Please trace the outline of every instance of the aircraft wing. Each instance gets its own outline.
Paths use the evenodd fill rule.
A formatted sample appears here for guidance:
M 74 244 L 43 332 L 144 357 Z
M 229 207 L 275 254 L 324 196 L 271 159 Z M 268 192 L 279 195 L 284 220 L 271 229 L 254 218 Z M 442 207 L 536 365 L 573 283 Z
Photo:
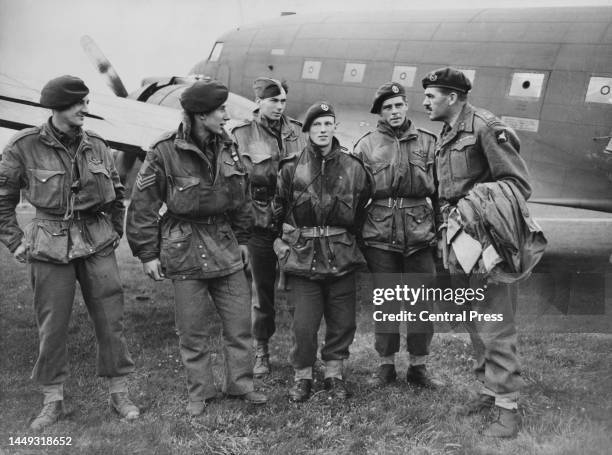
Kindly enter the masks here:
M 176 128 L 180 120 L 180 111 L 176 109 L 103 94 L 94 93 L 90 95 L 90 113 L 85 123 L 85 128 L 90 129 L 104 137 L 112 148 L 130 153 L 142 153 L 154 140 L 165 132 Z M 50 110 L 39 105 L 40 91 L 28 86 L 5 74 L 0 73 L 0 127 L 17 130 L 45 123 L 50 115 Z M 0 136 L 0 140 L 9 135 L 4 131 Z

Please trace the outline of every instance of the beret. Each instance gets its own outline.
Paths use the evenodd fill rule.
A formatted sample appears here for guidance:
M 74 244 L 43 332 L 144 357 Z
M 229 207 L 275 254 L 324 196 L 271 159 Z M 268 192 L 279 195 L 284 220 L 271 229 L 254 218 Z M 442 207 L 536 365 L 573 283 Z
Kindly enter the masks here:
M 181 105 L 185 111 L 193 113 L 209 113 L 217 109 L 227 100 L 229 91 L 227 87 L 215 80 L 209 81 L 197 81 L 183 91 L 180 97 L 180 101 Z
M 281 92 L 281 89 L 288 93 L 288 87 L 285 81 L 280 81 L 273 79 L 265 77 L 258 77 L 253 84 L 253 88 L 255 97 L 262 99 L 278 96 Z
M 83 80 L 77 77 L 68 75 L 64 75 L 53 79 L 46 83 L 41 91 L 40 104 L 44 107 L 57 110 L 65 109 L 81 101 L 84 97 L 88 95 L 89 91 Z
M 325 101 L 321 101 L 316 103 L 309 107 L 306 113 L 304 122 L 302 128 L 302 132 L 307 132 L 310 128 L 311 124 L 319 117 L 326 116 L 331 116 L 335 118 L 335 113 L 333 108 L 330 104 Z
M 370 112 L 374 114 L 380 113 L 382 103 L 388 99 L 398 96 L 402 96 L 405 97 L 406 93 L 403 85 L 395 82 L 389 82 L 380 86 L 375 93 Z
M 472 84 L 465 74 L 461 71 L 451 67 L 447 67 L 433 70 L 425 76 L 422 81 L 423 88 L 432 87 L 441 87 L 459 91 L 465 93 L 466 93 L 472 88 Z

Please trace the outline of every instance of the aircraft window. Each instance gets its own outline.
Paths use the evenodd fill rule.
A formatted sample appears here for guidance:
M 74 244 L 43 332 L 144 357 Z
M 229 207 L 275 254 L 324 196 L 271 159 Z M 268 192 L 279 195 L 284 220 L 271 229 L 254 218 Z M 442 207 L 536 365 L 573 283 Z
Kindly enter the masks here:
M 362 83 L 364 75 L 366 66 L 366 64 L 354 63 L 346 63 L 345 68 L 343 79 L 343 82 Z
M 317 80 L 319 78 L 319 74 L 321 66 L 321 61 L 304 61 L 302 76 L 303 79 L 313 79 Z
M 541 73 L 514 73 L 512 79 L 509 96 L 539 98 L 541 95 L 545 74 Z
M 392 77 L 392 82 L 397 82 L 407 87 L 411 87 L 414 85 L 414 81 L 416 74 L 417 68 L 412 66 L 401 66 L 397 65 L 399 66 L 394 66 Z
M 222 51 L 224 43 L 222 42 L 216 42 L 212 50 L 208 60 L 211 62 L 216 62 L 218 61 Z
M 585 102 L 589 102 L 611 104 L 612 102 L 612 77 L 591 77 L 588 86 L 586 95 Z

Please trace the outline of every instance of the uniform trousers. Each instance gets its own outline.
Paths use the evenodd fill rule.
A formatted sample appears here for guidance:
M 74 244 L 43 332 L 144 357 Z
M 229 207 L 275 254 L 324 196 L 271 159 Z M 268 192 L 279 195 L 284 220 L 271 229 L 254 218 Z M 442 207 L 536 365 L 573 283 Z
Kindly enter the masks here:
M 293 316 L 292 321 L 293 343 L 291 354 L 291 361 L 294 369 L 299 370 L 313 366 L 316 360 L 318 344 L 318 332 L 322 317 L 325 318 L 326 327 L 325 342 L 321 352 L 322 361 L 340 361 L 349 358 L 349 347 L 353 340 L 356 328 L 356 290 L 355 273 L 351 272 L 343 276 L 314 280 L 299 276 L 291 275 L 287 277 L 287 297 L 292 303 Z
M 114 251 L 111 249 L 85 258 L 72 260 L 67 264 L 57 264 L 33 260 L 30 265 L 31 282 L 34 292 L 34 306 L 39 335 L 39 354 L 32 373 L 32 378 L 42 385 L 62 385 L 68 375 L 66 345 L 69 321 L 73 305 L 77 280 L 79 282 L 86 307 L 93 322 L 97 341 L 97 372 L 99 376 L 116 377 L 127 375 L 134 370 L 134 364 L 129 354 L 123 332 L 123 324 L 124 298 Z
M 257 297 L 252 304 L 252 330 L 253 338 L 257 341 L 267 342 L 275 332 L 276 328 L 275 323 L 275 288 L 277 257 L 273 249 L 273 243 L 278 234 L 269 230 L 258 228 L 255 229 L 249 240 L 248 245 L 252 273 L 256 289 Z
M 498 284 L 487 284 L 486 289 L 482 277 L 474 276 L 470 278 L 455 268 L 452 263 L 454 253 L 450 252 L 450 263 L 451 283 L 454 288 L 484 288 L 484 300 L 480 301 L 475 300 L 462 306 L 453 305 L 457 311 L 472 310 L 482 314 L 497 314 L 502 315 L 501 320 L 489 321 L 474 319 L 462 323 L 470 336 L 475 356 L 475 366 L 474 370 L 477 378 L 482 385 L 480 393 L 495 396 L 495 405 L 503 407 L 512 408 L 516 407 L 519 391 L 524 385 L 524 381 L 520 373 L 520 363 L 517 351 L 517 332 L 515 322 L 515 316 L 517 300 L 517 289 L 516 285 Z
M 374 288 L 385 287 L 389 285 L 389 276 L 385 277 L 380 274 L 418 274 L 413 276 L 403 275 L 401 282 L 412 287 L 419 287 L 422 283 L 426 286 L 432 283 L 435 275 L 435 264 L 431 247 L 422 249 L 409 256 L 405 256 L 401 253 L 370 247 L 364 248 L 364 254 L 370 271 L 373 275 Z M 434 333 L 433 321 L 422 321 L 418 319 L 407 324 L 407 351 L 413 356 L 427 356 Z M 375 348 L 380 357 L 387 357 L 399 352 L 400 342 L 399 323 L 385 322 L 383 332 L 382 325 L 375 328 Z M 391 312 L 392 308 L 399 309 L 400 305 L 396 302 L 390 302 L 381 306 L 382 312 Z M 421 302 L 417 310 L 423 310 L 431 308 L 426 302 Z
M 225 362 L 225 392 L 230 395 L 242 395 L 254 390 L 252 370 L 250 294 L 244 270 L 240 270 L 229 275 L 208 279 L 174 280 L 175 308 L 175 317 L 179 338 L 180 354 L 187 373 L 189 401 L 202 401 L 214 397 L 217 392 L 213 375 L 210 349 L 214 335 L 211 331 L 215 308 L 222 322 L 223 346 Z

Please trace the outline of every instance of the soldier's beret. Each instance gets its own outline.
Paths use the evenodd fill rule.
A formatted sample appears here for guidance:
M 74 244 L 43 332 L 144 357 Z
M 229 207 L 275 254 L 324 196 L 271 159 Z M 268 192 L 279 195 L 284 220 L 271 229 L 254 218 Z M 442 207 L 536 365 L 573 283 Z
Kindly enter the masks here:
M 321 101 L 314 104 L 308 108 L 302 128 L 302 132 L 307 132 L 310 128 L 311 125 L 317 118 L 325 116 L 331 116 L 335 118 L 335 113 L 333 107 L 329 103 L 325 101 Z
M 422 80 L 422 85 L 424 89 L 428 87 L 439 87 L 446 88 L 466 93 L 472 88 L 471 82 L 463 72 L 451 67 L 445 67 L 429 72 Z
M 77 77 L 68 75 L 64 75 L 53 79 L 46 83 L 41 91 L 40 104 L 44 107 L 57 110 L 62 110 L 71 106 L 81 101 L 84 97 L 88 95 L 89 91 L 83 80 Z
M 197 81 L 182 92 L 180 99 L 181 105 L 185 111 L 193 113 L 209 113 L 220 107 L 228 99 L 228 88 L 217 81 L 214 80 L 210 81 Z
M 253 86 L 255 97 L 262 99 L 273 97 L 280 95 L 283 89 L 286 94 L 288 91 L 288 86 L 286 81 L 280 81 L 273 79 L 265 77 L 259 77 L 254 81 Z
M 388 99 L 398 96 L 402 96 L 405 97 L 406 93 L 403 85 L 395 82 L 389 82 L 380 86 L 375 93 L 372 105 L 370 112 L 374 114 L 380 113 L 382 103 Z

